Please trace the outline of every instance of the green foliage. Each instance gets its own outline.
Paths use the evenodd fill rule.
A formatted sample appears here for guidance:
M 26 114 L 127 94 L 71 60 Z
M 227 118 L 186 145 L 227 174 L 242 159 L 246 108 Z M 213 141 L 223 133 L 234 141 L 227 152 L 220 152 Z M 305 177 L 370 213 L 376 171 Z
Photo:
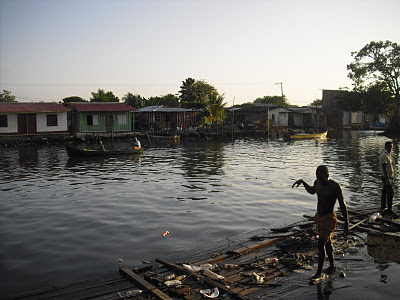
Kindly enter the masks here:
M 226 103 L 222 102 L 224 101 L 224 95 L 219 95 L 219 94 L 215 92 L 208 95 L 205 107 L 205 116 L 211 117 L 212 123 L 224 120 Z
M 204 109 L 208 100 L 208 97 L 214 93 L 218 93 L 214 87 L 202 80 L 197 81 L 192 78 L 188 78 L 182 82 L 179 93 L 180 102 L 182 107 L 189 108 L 200 109 Z
M 148 99 L 148 104 L 146 104 L 150 106 L 159 105 L 164 105 L 168 107 L 178 107 L 179 105 L 179 98 L 171 93 L 163 96 L 152 97 Z
M 111 91 L 105 92 L 101 89 L 97 89 L 99 90 L 96 92 L 92 92 L 92 97 L 90 100 L 90 102 L 119 102 L 119 98 L 114 95 Z
M 88 102 L 88 101 L 78 96 L 69 96 L 71 97 L 67 97 L 62 100 L 63 102 L 63 104 L 65 104 L 73 102 Z
M 395 101 L 395 107 L 396 115 L 399 115 L 400 97 L 400 88 L 399 84 L 400 72 L 400 45 L 389 41 L 385 41 L 375 42 L 373 41 L 368 44 L 358 51 L 352 52 L 354 62 L 348 65 L 347 68 L 350 71 L 348 77 L 354 81 L 354 91 L 362 93 L 364 101 L 367 92 L 369 101 L 376 101 L 375 106 L 386 106 L 392 110 L 393 100 Z M 364 108 L 369 110 L 368 106 L 372 108 L 374 103 L 367 105 L 363 104 Z M 381 100 L 385 103 L 380 103 Z M 350 101 L 356 101 L 355 99 Z
M 124 103 L 129 105 L 133 107 L 138 109 L 143 107 L 147 106 L 147 100 L 139 95 L 137 94 L 133 95 L 132 93 L 128 92 L 127 94 L 122 97 L 122 99 L 124 102 Z
M 15 100 L 15 96 L 11 94 L 11 92 L 7 90 L 2 90 L 4 91 L 0 93 L 0 102 L 16 102 Z
M 261 98 L 257 98 L 254 102 L 255 103 L 270 104 L 279 106 L 286 107 L 290 106 L 286 98 L 286 96 L 265 96 Z
M 361 111 L 365 113 L 376 114 L 393 114 L 396 106 L 394 99 L 389 92 L 384 89 L 381 85 L 377 84 L 367 88 L 366 90 L 360 91 L 342 91 L 338 94 L 337 99 L 338 97 L 337 107 L 342 110 L 347 111 L 353 111 L 351 112 Z
M 314 101 L 309 104 L 309 106 L 317 108 L 320 107 L 322 107 L 322 100 L 320 99 L 315 99 Z

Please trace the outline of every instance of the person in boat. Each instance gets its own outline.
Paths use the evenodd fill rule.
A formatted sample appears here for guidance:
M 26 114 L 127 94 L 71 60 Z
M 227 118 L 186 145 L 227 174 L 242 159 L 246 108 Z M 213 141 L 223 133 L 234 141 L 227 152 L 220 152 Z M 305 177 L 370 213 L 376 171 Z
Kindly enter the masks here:
M 382 214 L 394 215 L 392 210 L 393 198 L 394 193 L 393 186 L 394 169 L 391 154 L 392 147 L 392 142 L 389 141 L 385 143 L 385 150 L 380 154 L 379 158 L 379 162 L 381 173 L 381 180 L 383 184 L 381 195 L 381 210 Z
M 337 225 L 337 217 L 334 209 L 337 199 L 345 221 L 344 226 L 344 234 L 346 237 L 349 231 L 348 211 L 345 203 L 341 186 L 336 182 L 330 179 L 329 178 L 329 172 L 327 166 L 321 165 L 316 170 L 316 179 L 313 186 L 308 185 L 305 181 L 301 179 L 296 181 L 291 187 L 298 187 L 301 183 L 309 194 L 317 194 L 317 212 L 314 217 L 316 223 L 316 227 L 319 235 L 318 244 L 319 257 L 318 258 L 318 267 L 316 272 L 312 279 L 316 279 L 321 277 L 325 257 L 327 254 L 330 265 L 324 272 L 331 275 L 336 269 L 336 264 L 333 255 L 333 249 L 331 237 Z
M 134 150 L 138 150 L 141 149 L 141 143 L 137 138 L 136 136 L 134 139 Z

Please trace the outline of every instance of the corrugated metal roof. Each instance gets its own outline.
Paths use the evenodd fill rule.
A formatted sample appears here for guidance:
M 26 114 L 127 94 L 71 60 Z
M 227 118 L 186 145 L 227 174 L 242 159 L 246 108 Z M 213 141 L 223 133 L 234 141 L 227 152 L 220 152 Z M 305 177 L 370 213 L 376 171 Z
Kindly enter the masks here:
M 82 112 L 84 111 L 89 112 L 113 112 L 132 111 L 136 111 L 137 109 L 131 106 L 124 103 L 112 102 L 72 102 L 67 105 L 72 108 L 70 109 L 75 109 Z
M 162 105 L 158 105 L 160 106 L 149 106 L 142 108 L 138 109 L 139 112 L 191 112 L 195 110 L 191 109 L 175 107 L 166 107 Z
M 67 112 L 70 110 L 69 109 L 60 104 L 53 102 L 55 103 L 35 103 L 29 102 L 31 103 L 13 102 L 2 102 L 4 103 L 0 103 L 0 112 L 7 113 L 26 113 L 49 112 Z

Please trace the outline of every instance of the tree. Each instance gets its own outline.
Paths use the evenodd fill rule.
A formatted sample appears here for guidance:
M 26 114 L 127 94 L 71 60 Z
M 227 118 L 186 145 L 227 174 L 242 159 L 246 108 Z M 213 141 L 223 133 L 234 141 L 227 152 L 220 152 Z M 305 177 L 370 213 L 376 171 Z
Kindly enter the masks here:
M 338 98 L 337 107 L 342 110 L 355 112 L 360 111 L 370 114 L 381 114 L 394 115 L 396 105 L 393 97 L 378 84 L 375 84 L 362 91 L 340 91 L 337 97 Z
M 318 108 L 322 107 L 322 100 L 320 99 L 315 99 L 314 101 L 309 104 L 309 106 L 313 107 Z
M 97 89 L 99 90 L 96 92 L 92 92 L 92 97 L 90 100 L 90 102 L 119 102 L 119 98 L 114 95 L 111 91 L 105 92 L 101 89 Z
M 72 97 L 67 97 L 62 100 L 63 102 L 63 104 L 65 104 L 73 102 L 88 102 L 88 101 L 78 96 L 70 96 Z
M 225 111 L 225 107 L 226 103 L 222 102 L 224 101 L 224 95 L 219 95 L 218 93 L 214 92 L 207 96 L 208 97 L 205 108 L 205 116 L 209 116 L 211 119 L 212 123 L 225 120 L 224 119 Z
M 127 94 L 122 97 L 122 99 L 124 102 L 124 103 L 129 105 L 135 108 L 141 108 L 147 106 L 147 100 L 139 95 L 137 94 L 133 95 L 133 94 L 128 92 Z
M 3 90 L 2 94 L 1 92 L 0 95 L 0 102 L 16 102 L 15 99 L 16 97 L 15 96 L 11 94 L 11 92 L 7 90 Z
M 208 97 L 210 95 L 213 93 L 218 93 L 216 89 L 212 86 L 206 82 L 202 80 L 197 81 L 192 78 L 189 78 L 183 81 L 179 91 L 180 97 L 181 106 L 188 108 L 203 109 L 205 108 Z
M 258 99 L 254 100 L 254 103 L 257 103 L 270 104 L 285 107 L 290 106 L 286 98 L 286 96 L 265 96 L 261 98 L 256 98 Z
M 358 51 L 352 52 L 354 62 L 346 66 L 349 71 L 348 77 L 354 82 L 354 91 L 363 93 L 373 86 L 379 87 L 381 92 L 389 94 L 393 99 L 395 103 L 395 115 L 390 124 L 390 129 L 393 131 L 400 132 L 400 88 L 399 84 L 400 72 L 400 45 L 390 41 L 381 41 L 377 42 L 373 41 L 368 44 Z M 388 98 L 385 100 L 391 102 Z M 390 105 L 390 103 L 385 104 Z
M 170 107 L 178 107 L 179 105 L 179 99 L 177 96 L 170 93 L 171 94 L 163 95 L 165 96 L 150 97 L 148 100 L 148 105 L 152 106 L 155 105 L 164 105 Z

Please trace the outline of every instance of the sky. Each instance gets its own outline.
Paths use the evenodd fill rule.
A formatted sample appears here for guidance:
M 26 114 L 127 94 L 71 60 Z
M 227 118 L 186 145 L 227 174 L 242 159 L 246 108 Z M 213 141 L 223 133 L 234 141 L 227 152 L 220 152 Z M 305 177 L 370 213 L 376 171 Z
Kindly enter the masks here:
M 60 101 L 65 97 L 76 96 L 89 100 L 92 93 L 100 89 L 113 92 L 120 99 L 129 92 L 146 98 L 178 93 L 183 81 L 190 77 L 196 80 L 203 80 L 217 89 L 228 105 L 252 102 L 257 98 L 284 94 L 290 104 L 303 106 L 322 98 L 322 89 L 334 90 L 342 88 L 351 88 L 352 83 L 348 77 L 347 65 L 353 61 L 351 53 L 359 50 L 372 41 L 390 41 L 400 43 L 400 0 L 249 0 L 244 1 L 226 0 L 199 0 L 195 1 L 171 0 L 0 0 L 0 90 L 10 90 L 18 102 L 45 101 Z

